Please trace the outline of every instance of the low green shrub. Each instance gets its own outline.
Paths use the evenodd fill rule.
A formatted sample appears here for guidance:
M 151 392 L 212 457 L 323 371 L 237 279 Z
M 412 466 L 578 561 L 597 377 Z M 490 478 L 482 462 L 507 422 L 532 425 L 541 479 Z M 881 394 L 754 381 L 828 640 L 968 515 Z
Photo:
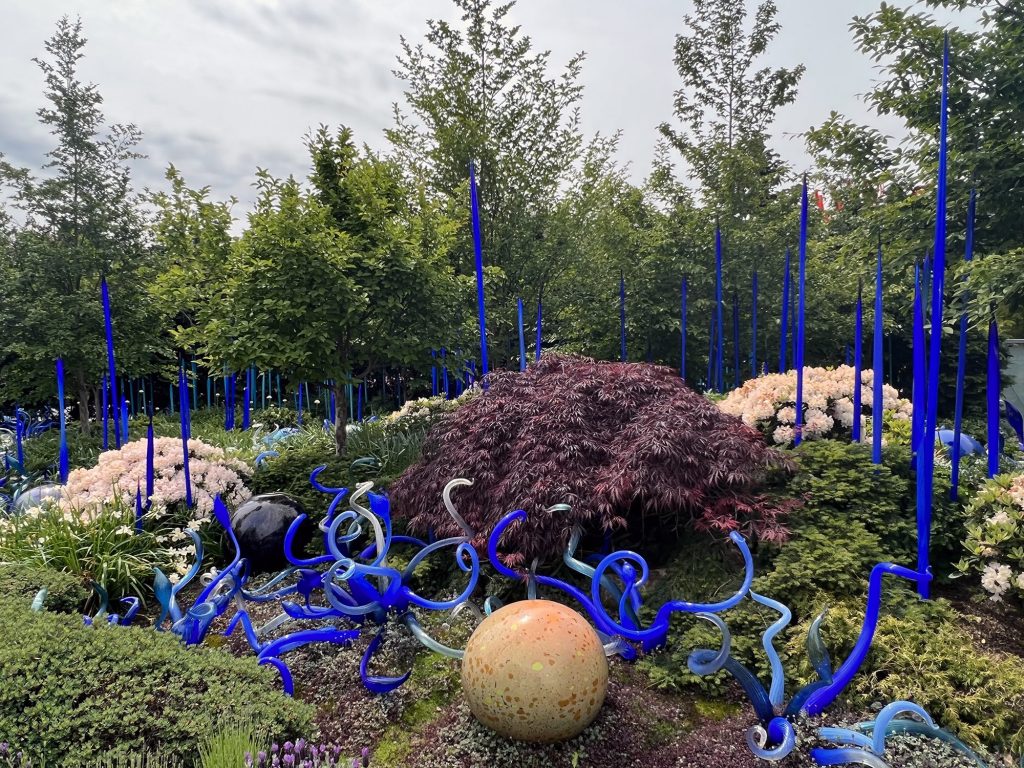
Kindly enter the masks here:
M 293 438 L 274 447 L 280 454 L 276 457 L 270 458 L 258 466 L 250 482 L 255 494 L 278 492 L 286 493 L 299 500 L 310 515 L 315 518 L 323 517 L 333 496 L 316 491 L 310 483 L 309 477 L 312 471 L 323 464 L 327 467 L 319 476 L 319 483 L 331 487 L 353 487 L 350 469 L 351 459 L 334 454 L 333 436 L 330 441 L 298 440 Z
M 908 449 L 897 445 L 884 447 L 881 465 L 872 464 L 871 446 L 841 441 L 807 441 L 791 452 L 800 468 L 787 487 L 787 493 L 805 500 L 804 507 L 789 517 L 788 524 L 796 540 L 802 531 L 815 528 L 825 521 L 833 521 L 841 525 L 849 521 L 858 521 L 870 532 L 879 537 L 886 558 L 901 563 L 916 561 L 916 479 Z M 951 500 L 948 468 L 936 470 L 933 497 L 932 551 L 935 564 L 947 561 L 958 550 L 963 534 L 963 517 L 960 504 Z M 967 494 L 971 491 L 970 483 L 961 483 L 961 491 Z
M 80 579 L 71 574 L 47 566 L 24 562 L 0 563 L 0 599 L 11 599 L 13 603 L 21 600 L 26 607 L 30 605 L 39 591 L 45 588 L 47 592 L 43 605 L 44 609 L 54 612 L 65 613 L 77 612 L 83 605 L 89 594 Z
M 184 572 L 185 565 L 190 563 L 184 551 L 170 548 L 160 541 L 171 529 L 164 525 L 136 532 L 134 506 L 119 496 L 111 502 L 88 510 L 65 510 L 53 505 L 45 505 L 9 519 L 0 518 L 0 562 L 16 562 L 63 571 L 83 585 L 93 580 L 103 586 L 112 600 L 127 595 L 145 597 L 152 581 L 154 566 L 169 571 L 179 569 Z
M 0 601 L 0 717 L 0 734 L 37 762 L 53 768 L 70 767 L 152 751 L 192 765 L 197 758 L 199 742 L 233 723 L 252 723 L 257 729 L 283 737 L 309 731 L 311 708 L 280 693 L 280 679 L 273 669 L 259 666 L 252 657 L 237 658 L 219 649 L 204 647 L 185 648 L 175 636 L 144 629 L 104 626 L 86 628 L 80 617 L 32 612 L 18 602 Z
M 926 602 L 908 599 L 895 606 L 888 605 L 880 619 L 868 658 L 840 699 L 857 709 L 867 709 L 874 703 L 908 699 L 923 707 L 944 727 L 973 747 L 980 745 L 1020 755 L 1024 750 L 1024 660 L 1017 657 L 993 655 L 980 650 L 974 638 L 960 625 L 967 620 L 942 601 Z M 857 601 L 842 601 L 831 607 L 824 623 L 823 637 L 836 663 L 849 653 L 862 627 L 864 606 Z M 805 622 L 791 633 L 787 649 L 791 658 L 800 658 L 799 675 L 804 683 L 815 678 L 802 648 L 809 622 Z

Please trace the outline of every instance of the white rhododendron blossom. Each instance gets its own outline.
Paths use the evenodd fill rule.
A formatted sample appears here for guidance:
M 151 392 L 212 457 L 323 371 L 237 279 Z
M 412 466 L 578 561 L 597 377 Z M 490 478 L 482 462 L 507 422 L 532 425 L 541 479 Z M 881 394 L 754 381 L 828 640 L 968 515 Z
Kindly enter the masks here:
M 97 465 L 90 468 L 76 469 L 69 474 L 61 504 L 66 510 L 81 512 L 100 505 L 113 503 L 116 497 L 133 501 L 137 489 L 141 489 L 144 504 L 146 489 L 147 440 L 143 439 L 125 444 L 121 449 L 100 454 Z M 236 507 L 252 495 L 244 480 L 252 472 L 244 461 L 227 455 L 224 450 L 195 439 L 189 439 L 189 467 L 193 504 L 189 526 L 196 529 L 210 520 L 215 496 L 219 495 L 229 507 Z M 178 438 L 163 437 L 154 439 L 154 480 L 151 515 L 161 517 L 173 508 L 184 505 L 186 495 L 182 441 Z
M 740 418 L 748 425 L 760 429 L 775 445 L 792 445 L 795 435 L 796 370 L 780 374 L 768 374 L 749 380 L 739 388 L 729 393 L 719 404 L 723 411 Z M 855 370 L 851 365 L 833 368 L 805 367 L 803 379 L 803 423 L 801 429 L 803 440 L 850 435 L 854 421 L 853 396 Z M 862 370 L 861 401 L 861 438 L 865 443 L 871 439 L 871 421 L 869 417 L 873 400 L 873 370 Z M 909 420 L 912 413 L 910 400 L 900 398 L 896 388 L 883 384 L 883 409 L 896 418 Z
M 991 561 L 986 567 L 982 574 L 981 582 L 984 589 L 990 593 L 990 599 L 997 602 L 1001 600 L 1003 596 L 1011 586 L 1012 571 L 1009 566 Z
M 962 573 L 973 571 L 981 574 L 981 584 L 993 601 L 1000 601 L 1005 597 L 1024 598 L 1024 473 L 1010 475 L 999 475 L 984 482 L 973 498 L 967 509 L 968 521 L 966 527 L 967 535 L 963 545 L 968 555 L 955 566 Z

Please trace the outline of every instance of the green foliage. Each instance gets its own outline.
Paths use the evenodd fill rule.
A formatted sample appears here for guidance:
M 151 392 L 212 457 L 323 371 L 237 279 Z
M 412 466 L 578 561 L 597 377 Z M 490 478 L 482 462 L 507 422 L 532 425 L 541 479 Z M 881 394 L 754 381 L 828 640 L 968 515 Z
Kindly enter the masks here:
M 908 448 L 898 444 L 883 447 L 883 462 L 877 466 L 871 463 L 871 446 L 830 440 L 805 442 L 792 453 L 802 467 L 788 487 L 788 493 L 805 499 L 805 506 L 791 516 L 789 523 L 796 539 L 826 522 L 840 526 L 857 521 L 878 540 L 885 559 L 901 562 L 912 562 L 916 557 L 916 482 Z M 958 549 L 963 529 L 963 520 L 959 505 L 950 499 L 948 465 L 936 467 L 933 504 L 932 547 L 936 566 Z M 971 488 L 969 475 L 961 485 L 962 493 L 968 493 Z
M 254 761 L 258 752 L 267 750 L 271 739 L 265 732 L 261 732 L 253 723 L 240 723 L 217 731 L 206 738 L 199 748 L 201 768 L 238 768 L 244 764 L 247 753 Z
M 898 446 L 885 449 L 881 466 L 872 465 L 870 446 L 831 440 L 808 441 L 792 452 L 800 467 L 784 492 L 805 501 L 786 519 L 793 537 L 778 550 L 762 552 L 753 589 L 792 608 L 795 622 L 805 622 L 837 600 L 860 601 L 862 613 L 869 572 L 877 562 L 916 563 L 915 489 L 907 451 Z M 686 659 L 693 647 L 717 648 L 720 641 L 716 630 L 705 623 L 686 618 L 673 626 L 667 648 L 644 664 L 654 683 L 662 688 L 695 685 L 718 692 L 729 677 L 723 673 L 706 678 L 695 677 L 686 667 Z M 670 599 L 704 600 L 727 592 L 734 587 L 740 565 L 734 562 L 729 569 L 699 550 L 681 552 L 665 570 L 677 575 L 656 585 L 647 603 L 655 607 Z M 733 634 L 733 656 L 742 663 L 767 677 L 769 671 L 759 638 L 778 615 L 748 600 L 724 616 Z M 937 474 L 933 532 L 933 560 L 935 572 L 941 576 L 945 555 L 958 548 L 963 524 L 958 505 L 949 501 L 948 487 Z M 790 629 L 785 637 L 798 637 L 796 630 Z
M 154 566 L 167 569 L 168 555 L 167 548 L 158 541 L 159 530 L 134 531 L 135 511 L 131 502 L 118 499 L 93 511 L 66 511 L 54 505 L 48 505 L 8 519 L 0 519 L 0 562 L 15 562 L 62 571 L 81 583 L 98 582 L 113 599 L 128 595 L 145 596 L 152 580 Z
M 911 700 L 929 712 L 939 723 L 970 745 L 1021 753 L 1024 749 L 1024 659 L 990 654 L 981 650 L 977 641 L 962 625 L 969 620 L 959 616 L 943 602 L 922 602 L 911 599 L 895 611 L 887 609 L 880 619 L 871 650 L 864 665 L 843 697 L 852 706 L 864 710 L 876 701 Z M 824 637 L 834 660 L 846 657 L 860 632 L 864 605 L 858 601 L 842 601 L 830 607 L 824 626 Z M 806 681 L 813 679 L 813 673 L 800 647 L 809 625 L 805 623 L 791 632 L 787 648 L 791 658 L 801 658 L 800 679 Z
M 151 749 L 192 764 L 199 741 L 232 723 L 252 723 L 255 728 L 283 737 L 308 730 L 311 708 L 280 693 L 277 673 L 256 663 L 252 657 L 236 658 L 220 650 L 204 647 L 185 648 L 175 636 L 144 629 L 103 626 L 85 628 L 79 617 L 30 612 L 21 606 L 0 602 L 0 676 L 6 681 L 0 692 L 0 732 L 34 759 L 56 768 L 77 766 L 102 758 L 126 757 Z
M 310 485 L 309 476 L 312 471 L 323 464 L 327 467 L 319 477 L 320 482 L 332 487 L 352 487 L 351 462 L 347 455 L 340 456 L 335 453 L 333 443 L 322 429 L 317 428 L 321 438 L 295 441 L 294 437 L 274 447 L 280 455 L 263 462 L 256 470 L 250 483 L 254 493 L 284 492 L 298 499 L 311 517 L 317 518 L 325 513 L 332 496 L 317 491 Z
M 171 335 L 181 347 L 194 345 L 198 340 L 193 329 L 204 306 L 219 299 L 218 294 L 223 282 L 232 242 L 230 230 L 233 220 L 230 208 L 237 201 L 216 202 L 209 200 L 210 189 L 206 187 L 196 190 L 190 189 L 181 174 L 173 165 L 169 165 L 165 177 L 171 187 L 170 192 L 157 192 L 150 195 L 150 201 L 156 209 L 156 216 L 151 227 L 156 250 L 161 255 L 159 269 L 146 286 L 148 293 L 160 308 L 161 314 L 172 322 Z
M 20 561 L 0 563 L 0 599 L 13 603 L 19 601 L 26 607 L 30 606 L 39 591 L 45 588 L 47 592 L 43 605 L 44 610 L 61 613 L 72 613 L 78 611 L 83 605 L 89 593 L 78 578 L 70 574 L 51 567 Z
M 18 300 L 0 302 L 0 398 L 54 403 L 54 359 L 63 356 L 70 400 L 80 400 L 85 408 L 97 393 L 91 388 L 105 369 L 103 318 L 100 296 L 100 278 L 109 277 L 118 361 L 123 370 L 141 372 L 153 369 L 153 357 L 161 347 L 158 315 L 145 299 L 142 273 L 151 258 L 144 241 L 144 224 L 130 182 L 130 165 L 142 133 L 133 125 L 105 125 L 98 88 L 79 79 L 78 67 L 85 45 L 81 23 L 63 17 L 46 45 L 46 56 L 35 60 L 44 76 L 46 103 L 37 113 L 44 129 L 55 137 L 53 148 L 47 153 L 41 177 L 0 160 L 0 182 L 9 190 L 15 206 L 21 210 L 24 224 L 14 232 L 0 261 L 0 278 L 5 294 Z M 89 420 L 81 419 L 82 431 L 89 430 Z

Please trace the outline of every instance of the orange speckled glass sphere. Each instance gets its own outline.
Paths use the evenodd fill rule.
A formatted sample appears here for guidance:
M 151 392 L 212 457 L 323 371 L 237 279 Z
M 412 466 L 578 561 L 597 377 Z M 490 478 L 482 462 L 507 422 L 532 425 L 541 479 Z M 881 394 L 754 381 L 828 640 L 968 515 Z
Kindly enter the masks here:
M 554 742 L 573 738 L 586 728 L 598 714 L 607 692 L 608 665 L 602 644 L 594 629 L 581 614 L 564 605 L 546 600 L 523 600 L 500 608 L 481 622 L 468 642 L 462 666 L 462 680 L 465 697 L 474 716 L 482 723 L 498 733 L 513 739 L 535 742 Z

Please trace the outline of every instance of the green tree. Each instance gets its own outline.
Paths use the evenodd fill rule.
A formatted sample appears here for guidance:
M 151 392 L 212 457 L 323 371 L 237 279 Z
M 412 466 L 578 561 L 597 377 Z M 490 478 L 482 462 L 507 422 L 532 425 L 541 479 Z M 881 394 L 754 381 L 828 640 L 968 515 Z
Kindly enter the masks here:
M 72 393 L 77 391 L 82 410 L 81 428 L 87 433 L 89 394 L 106 368 L 100 281 L 106 275 L 110 283 L 119 370 L 148 373 L 155 348 L 156 316 L 137 276 L 150 257 L 145 246 L 144 225 L 130 181 L 129 161 L 140 156 L 134 151 L 142 135 L 134 125 L 105 125 L 97 86 L 80 81 L 77 71 L 85 43 L 80 22 L 64 17 L 45 46 L 49 58 L 35 60 L 45 77 L 47 105 L 38 110 L 39 119 L 56 139 L 40 176 L 0 161 L 0 177 L 11 189 L 14 205 L 24 213 L 24 225 L 15 231 L 6 257 L 4 292 L 11 300 L 0 303 L 0 325 L 5 330 L 0 338 L 0 389 L 5 397 L 44 401 L 54 390 L 54 360 L 62 355 Z
M 521 296 L 533 305 L 540 294 L 551 295 L 547 288 L 568 261 L 553 245 L 552 210 L 559 204 L 560 192 L 584 145 L 579 126 L 580 74 L 584 54 L 573 56 L 559 74 L 550 74 L 550 52 L 536 52 L 529 37 L 507 18 L 515 3 L 496 4 L 488 0 L 452 0 L 462 13 L 462 27 L 430 19 L 424 43 L 415 44 L 403 38 L 396 73 L 405 85 L 405 105 L 395 105 L 395 126 L 386 132 L 398 159 L 435 195 L 440 195 L 466 217 L 450 261 L 458 274 L 473 274 L 473 256 L 469 210 L 468 167 L 471 160 L 477 161 L 485 262 L 490 268 L 486 282 L 491 356 L 499 366 L 517 355 L 514 326 L 515 298 Z M 467 306 L 454 321 L 457 327 L 473 315 Z
M 896 378 L 909 382 L 909 344 L 913 290 L 913 268 L 933 247 L 939 124 L 939 94 L 943 38 L 948 32 L 950 45 L 947 236 L 947 300 L 944 333 L 952 334 L 965 300 L 983 331 L 970 335 L 970 370 L 977 370 L 984 353 L 984 328 L 994 313 L 1011 333 L 1024 328 L 1019 318 L 1024 307 L 1024 224 L 1018 214 L 1024 193 L 1019 182 L 1024 167 L 1024 150 L 1019 139 L 1024 113 L 1021 86 L 1014 74 L 1024 63 L 1020 38 L 1024 30 L 1024 10 L 1017 4 L 986 0 L 927 0 L 914 8 L 883 4 L 873 13 L 853 19 L 850 26 L 859 49 L 880 64 L 881 75 L 866 96 L 875 113 L 902 118 L 908 136 L 898 144 L 876 131 L 835 113 L 806 134 L 819 181 L 838 204 L 822 230 L 823 247 L 829 251 L 833 270 L 866 277 L 872 273 L 874 242 L 880 235 L 885 245 L 887 327 L 894 337 Z M 962 262 L 970 187 L 978 189 L 974 261 L 969 269 Z M 935 8 L 974 12 L 981 24 L 967 29 L 938 21 L 929 11 Z M 956 344 L 944 344 L 943 373 L 955 371 Z M 970 393 L 984 382 L 968 376 L 967 406 L 984 400 Z M 959 279 L 964 273 L 971 274 L 968 283 Z M 953 391 L 951 382 L 940 391 Z
M 673 189 L 671 164 L 663 149 L 652 181 L 669 194 L 670 235 L 665 246 L 677 265 L 676 285 L 684 272 L 689 275 L 690 331 L 688 350 L 691 365 L 707 356 L 710 313 L 714 312 L 714 227 L 717 220 L 723 232 L 723 306 L 727 380 L 732 381 L 732 296 L 736 294 L 741 308 L 740 358 L 744 376 L 750 373 L 750 313 L 753 271 L 758 271 L 759 289 L 758 359 L 778 363 L 781 288 L 786 247 L 797 251 L 799 196 L 790 170 L 771 147 L 769 131 L 779 109 L 794 100 L 804 65 L 787 68 L 758 67 L 759 61 L 780 31 L 775 3 L 767 0 L 757 6 L 748 29 L 745 0 L 695 0 L 692 12 L 684 16 L 685 30 L 675 37 L 674 60 L 682 84 L 674 95 L 674 115 L 678 124 L 663 123 L 659 128 L 667 146 L 675 149 L 683 161 L 686 174 L 696 185 L 696 203 Z M 826 320 L 814 325 L 819 335 L 808 339 L 808 358 L 827 357 L 831 362 L 842 348 L 843 332 Z
M 277 180 L 262 170 L 257 176 L 258 200 L 246 231 L 230 251 L 221 301 L 212 302 L 198 313 L 204 352 L 211 363 L 224 361 L 237 370 L 254 363 L 258 368 L 280 370 L 296 380 L 333 381 L 335 397 L 341 404 L 346 382 L 360 379 L 380 365 L 421 363 L 458 285 L 447 259 L 455 224 L 422 195 L 407 189 L 395 164 L 354 146 L 347 128 L 333 136 L 323 127 L 307 141 L 313 161 L 312 191 L 304 190 L 295 179 Z M 337 452 L 345 448 L 346 408 L 337 407 L 335 429 Z
M 193 346 L 198 342 L 197 318 L 203 309 L 218 299 L 218 292 L 223 284 L 233 241 L 230 230 L 234 220 L 230 210 L 237 201 L 234 197 L 224 202 L 210 200 L 210 188 L 190 189 L 177 169 L 171 164 L 164 175 L 170 185 L 170 192 L 162 191 L 149 195 L 156 212 L 150 227 L 154 246 L 159 255 L 158 270 L 148 282 L 148 288 L 162 315 L 170 323 L 172 339 L 181 348 Z

